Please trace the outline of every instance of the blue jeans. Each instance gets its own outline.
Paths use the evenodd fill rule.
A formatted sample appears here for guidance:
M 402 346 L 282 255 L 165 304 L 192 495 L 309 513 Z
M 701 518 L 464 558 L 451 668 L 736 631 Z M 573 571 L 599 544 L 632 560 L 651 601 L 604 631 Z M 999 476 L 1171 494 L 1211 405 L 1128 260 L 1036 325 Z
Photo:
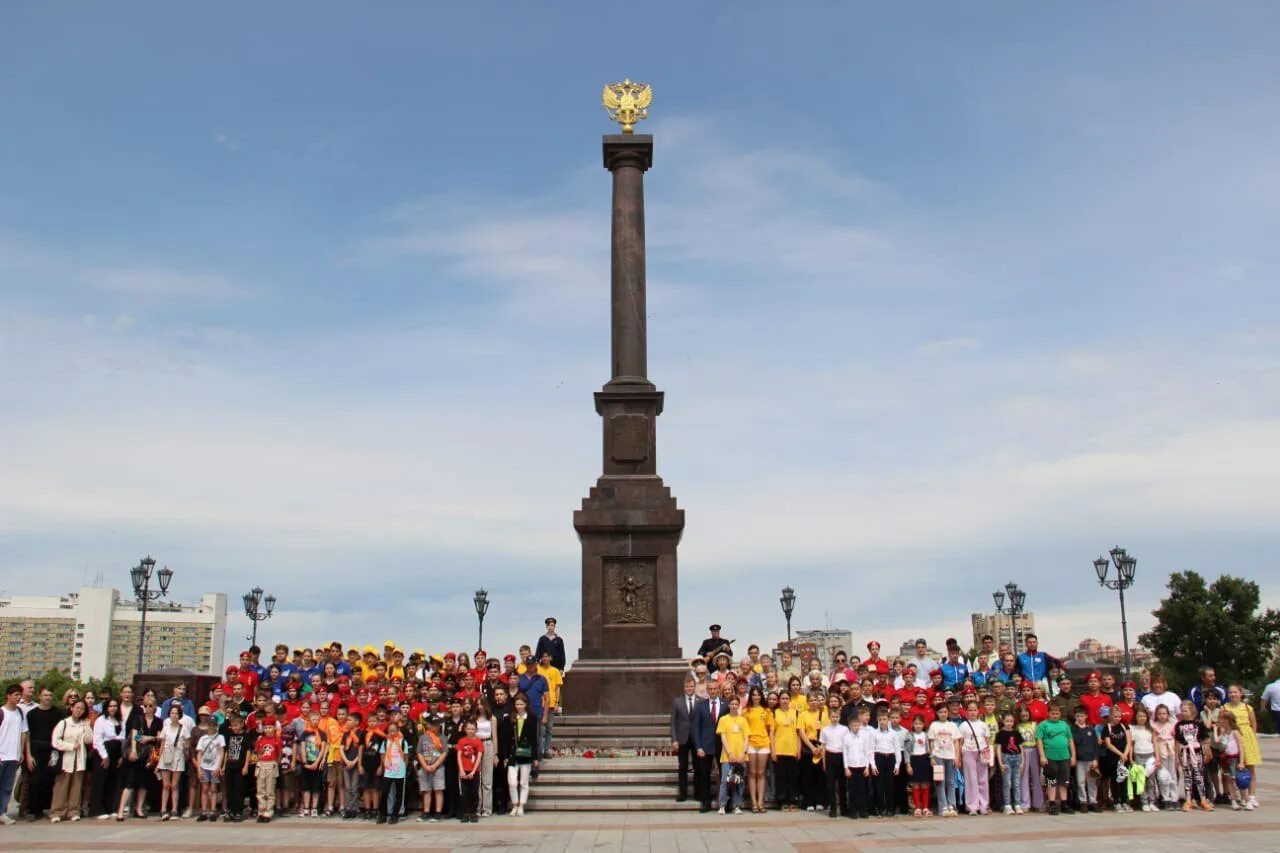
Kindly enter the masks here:
M 935 758 L 934 759 L 935 764 L 942 766 L 944 770 L 944 778 L 937 783 L 937 802 L 939 811 L 946 809 L 954 810 L 956 806 L 956 769 L 954 759 Z
M 6 814 L 14 786 L 19 765 L 19 761 L 15 760 L 0 761 L 0 815 Z
M 740 808 L 743 798 L 743 789 L 745 785 L 745 777 L 742 784 L 734 786 L 733 793 L 733 803 L 728 803 L 727 798 L 729 794 L 728 779 L 733 771 L 733 764 L 728 762 L 721 762 L 720 770 L 719 803 L 721 808 Z
M 1012 807 L 1025 806 L 1020 802 L 1021 786 L 1021 771 L 1023 758 L 1022 754 L 1011 754 L 1005 753 L 1002 757 L 1003 770 L 1002 775 L 1003 800 L 1006 807 Z

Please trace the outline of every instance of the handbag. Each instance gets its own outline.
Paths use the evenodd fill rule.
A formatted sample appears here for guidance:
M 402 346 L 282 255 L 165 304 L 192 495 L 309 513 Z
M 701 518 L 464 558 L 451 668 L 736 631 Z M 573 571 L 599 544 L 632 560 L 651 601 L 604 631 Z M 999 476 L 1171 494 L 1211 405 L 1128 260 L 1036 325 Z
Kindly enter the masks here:
M 941 782 L 945 781 L 945 767 L 936 763 L 933 767 L 933 780 L 936 782 Z
M 993 754 L 988 742 L 986 745 L 979 748 L 979 756 L 981 761 L 989 767 L 993 765 Z M 970 720 L 966 719 L 965 721 L 973 734 L 975 742 L 986 743 L 979 738 Z

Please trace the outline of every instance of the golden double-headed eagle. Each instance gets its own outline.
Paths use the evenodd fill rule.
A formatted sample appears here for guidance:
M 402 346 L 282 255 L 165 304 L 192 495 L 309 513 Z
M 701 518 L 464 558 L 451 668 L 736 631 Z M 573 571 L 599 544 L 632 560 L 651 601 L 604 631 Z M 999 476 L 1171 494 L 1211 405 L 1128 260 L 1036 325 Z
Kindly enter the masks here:
M 607 84 L 603 90 L 602 103 L 609 115 L 610 119 L 621 124 L 623 134 L 633 134 L 635 122 L 647 118 L 648 109 L 652 100 L 652 90 L 649 84 L 634 82 L 626 79 L 620 83 Z

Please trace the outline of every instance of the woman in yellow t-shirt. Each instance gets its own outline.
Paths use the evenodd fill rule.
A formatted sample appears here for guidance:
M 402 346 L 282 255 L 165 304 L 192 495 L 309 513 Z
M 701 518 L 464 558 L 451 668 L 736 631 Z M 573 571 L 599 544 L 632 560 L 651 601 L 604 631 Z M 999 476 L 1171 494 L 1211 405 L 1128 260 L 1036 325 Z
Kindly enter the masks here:
M 802 681 L 799 676 L 794 676 L 789 679 L 786 692 L 789 694 L 791 709 L 799 713 L 808 709 L 808 699 L 804 694 Z
M 786 692 L 778 695 L 779 707 L 774 712 L 774 747 L 772 758 L 775 763 L 775 789 L 776 799 L 782 811 L 795 811 L 798 800 L 798 780 L 801 745 L 799 735 L 799 713 L 791 705 L 790 697 Z
M 819 748 L 820 731 L 829 723 L 828 713 L 820 692 L 807 696 L 806 709 L 798 713 L 798 732 L 801 743 L 801 752 L 799 764 L 799 788 L 802 806 L 808 811 L 825 805 L 825 781 Z
M 765 777 L 770 758 L 774 723 L 773 716 L 766 705 L 762 688 L 758 686 L 752 686 L 748 693 L 747 707 L 743 715 L 747 720 L 750 730 L 747 750 L 749 767 L 748 789 L 753 813 L 764 813 Z

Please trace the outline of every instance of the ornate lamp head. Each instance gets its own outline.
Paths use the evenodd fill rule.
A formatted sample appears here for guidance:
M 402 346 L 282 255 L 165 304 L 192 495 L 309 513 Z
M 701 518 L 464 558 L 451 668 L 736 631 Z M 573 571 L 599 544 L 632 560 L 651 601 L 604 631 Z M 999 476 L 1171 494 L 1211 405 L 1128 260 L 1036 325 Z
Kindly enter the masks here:
M 794 590 L 790 587 L 785 587 L 782 591 L 780 602 L 785 616 L 788 620 L 793 613 L 796 597 Z
M 1026 592 L 1016 587 L 1011 595 L 1011 604 L 1017 611 L 1021 612 L 1024 606 L 1026 597 Z
M 649 84 L 636 82 L 626 79 L 620 83 L 607 84 L 603 89 L 602 104 L 606 110 L 610 119 L 620 124 L 624 134 L 633 134 L 635 123 L 647 118 L 647 112 L 652 100 L 652 90 Z
M 1105 582 L 1107 574 L 1110 564 L 1107 558 L 1101 556 L 1093 561 L 1093 565 L 1097 574 L 1100 583 Z
M 1003 609 L 1005 600 L 1005 592 L 998 590 L 992 593 L 993 597 L 993 600 L 998 611 Z

